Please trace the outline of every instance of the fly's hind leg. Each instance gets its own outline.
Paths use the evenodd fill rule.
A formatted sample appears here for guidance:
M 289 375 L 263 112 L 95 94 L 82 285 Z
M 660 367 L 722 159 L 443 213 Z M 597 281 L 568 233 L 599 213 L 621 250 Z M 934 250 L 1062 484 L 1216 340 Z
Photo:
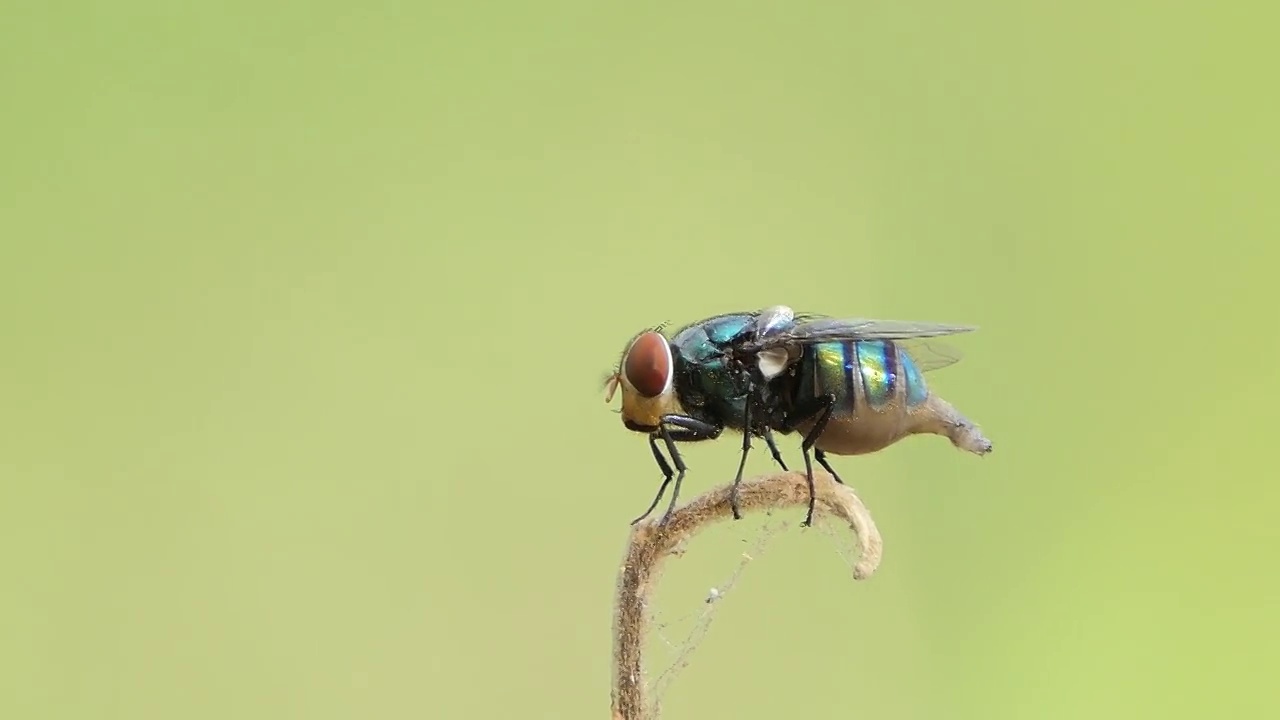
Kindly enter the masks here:
M 825 429 L 837 399 L 833 393 L 821 396 L 807 399 L 797 404 L 787 423 L 787 429 L 791 429 L 797 424 L 813 417 L 817 418 L 813 426 L 805 436 L 802 445 L 802 454 L 804 458 L 809 495 L 808 512 L 802 525 L 807 527 L 812 526 L 816 497 L 816 491 L 810 456 L 810 451 Z M 821 451 L 817 451 L 819 462 L 824 468 L 831 472 Z
M 838 483 L 845 484 L 826 459 L 825 453 L 820 449 L 814 448 L 814 458 Z

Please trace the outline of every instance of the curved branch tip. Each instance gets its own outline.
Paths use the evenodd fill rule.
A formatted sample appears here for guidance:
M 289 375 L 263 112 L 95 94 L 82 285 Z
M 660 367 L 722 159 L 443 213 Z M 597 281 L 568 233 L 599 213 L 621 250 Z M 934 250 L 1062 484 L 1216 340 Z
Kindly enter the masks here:
M 706 527 L 733 516 L 730 504 L 731 484 L 709 490 L 673 512 L 665 525 L 658 525 L 658 518 L 633 525 L 618 580 L 615 609 L 612 717 L 616 720 L 650 720 L 654 711 L 645 704 L 642 656 L 648 599 L 660 575 L 663 561 Z M 853 579 L 862 580 L 871 576 L 879 566 L 883 550 L 882 539 L 866 507 L 851 488 L 837 482 L 827 473 L 815 472 L 815 516 L 827 513 L 843 519 L 854 533 L 860 556 L 853 568 Z M 738 505 L 743 512 L 751 512 L 800 506 L 807 507 L 809 496 L 808 485 L 804 473 L 787 472 L 757 478 L 741 483 L 738 490 Z

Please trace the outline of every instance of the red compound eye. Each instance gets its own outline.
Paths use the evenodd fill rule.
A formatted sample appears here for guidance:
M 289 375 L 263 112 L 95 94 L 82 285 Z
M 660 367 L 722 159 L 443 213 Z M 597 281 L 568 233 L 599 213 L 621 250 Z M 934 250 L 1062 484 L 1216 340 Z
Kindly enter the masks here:
M 628 351 L 624 364 L 624 372 L 627 380 L 641 396 L 652 398 L 659 395 L 666 389 L 671 370 L 671 357 L 667 341 L 659 332 L 650 331 L 642 334 L 635 340 Z

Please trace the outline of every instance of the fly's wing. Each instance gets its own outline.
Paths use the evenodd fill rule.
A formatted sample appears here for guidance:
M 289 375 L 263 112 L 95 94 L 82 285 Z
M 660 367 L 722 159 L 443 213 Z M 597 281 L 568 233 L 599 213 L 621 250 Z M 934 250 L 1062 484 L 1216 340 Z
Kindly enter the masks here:
M 744 344 L 744 349 L 755 352 L 781 346 L 814 344 L 822 342 L 848 340 L 905 340 L 949 335 L 972 331 L 977 327 L 922 322 L 831 318 L 822 317 L 807 320 Z
M 925 338 L 914 338 L 894 341 L 895 345 L 906 351 L 921 372 L 927 372 L 939 369 L 959 362 L 964 357 L 958 349 L 936 340 Z
M 799 321 L 809 320 L 809 316 L 800 316 L 798 321 L 794 309 L 784 305 L 777 305 L 761 309 L 754 313 L 753 338 L 757 340 L 785 332 L 791 328 Z M 763 377 L 767 380 L 779 375 L 797 359 L 791 352 L 791 346 L 777 346 L 755 353 L 756 361 Z
M 774 356 L 783 351 L 792 352 L 805 345 L 836 341 L 889 340 L 905 349 L 922 371 L 935 370 L 958 362 L 962 355 L 955 349 L 933 338 L 973 331 L 977 327 L 923 322 L 823 317 L 807 315 L 792 327 L 743 343 L 742 350 L 763 355 L 772 365 Z
M 794 311 L 790 307 L 783 305 L 779 305 L 761 309 L 755 313 L 755 320 L 753 329 L 756 337 L 762 337 L 774 334 L 794 324 L 796 316 Z

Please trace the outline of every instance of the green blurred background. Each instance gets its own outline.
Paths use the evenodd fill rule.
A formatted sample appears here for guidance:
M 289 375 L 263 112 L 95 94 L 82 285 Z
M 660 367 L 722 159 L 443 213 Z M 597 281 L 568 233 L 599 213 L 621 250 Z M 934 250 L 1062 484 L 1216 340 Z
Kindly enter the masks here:
M 647 505 L 659 480 L 646 447 L 602 401 L 600 382 L 633 332 L 647 325 L 778 303 L 823 313 L 980 324 L 981 332 L 955 340 L 966 359 L 930 381 L 994 440 L 995 453 L 979 460 L 936 438 L 912 438 L 876 456 L 835 460 L 872 509 L 887 542 L 877 576 L 858 584 L 821 534 L 789 532 L 751 569 L 666 701 L 666 717 L 1087 718 L 1272 716 L 1280 657 L 1277 484 L 1268 441 L 1275 393 L 1277 113 L 1270 8 L 1129 3 L 588 3 L 173 3 L 127 0 L 114 3 L 6 3 L 0 39 L 4 94 L 0 175 L 0 476 L 0 716 L 7 718 L 594 718 L 608 713 L 611 598 L 629 520 Z M 738 453 L 735 440 L 690 449 L 686 497 L 730 478 Z M 733 568 L 730 555 L 689 560 L 674 580 L 695 593 Z M 705 542 L 746 534 L 719 528 Z M 757 451 L 750 472 L 771 467 Z

